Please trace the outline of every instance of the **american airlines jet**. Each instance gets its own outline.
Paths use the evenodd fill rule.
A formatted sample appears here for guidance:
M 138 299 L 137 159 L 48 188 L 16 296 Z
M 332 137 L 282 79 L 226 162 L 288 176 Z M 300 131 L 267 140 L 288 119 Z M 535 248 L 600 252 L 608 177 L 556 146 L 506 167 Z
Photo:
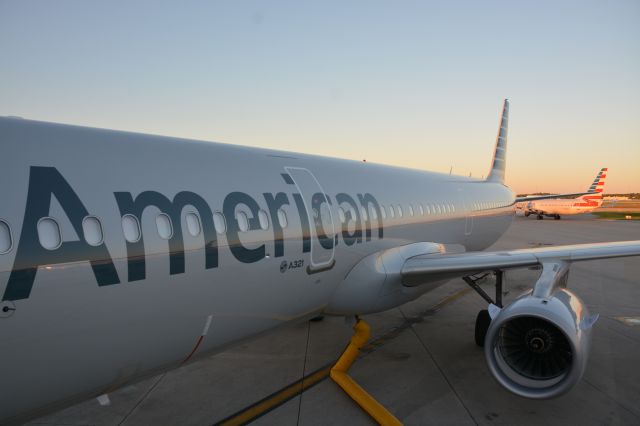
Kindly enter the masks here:
M 529 398 L 550 398 L 568 391 L 583 375 L 589 350 L 589 337 L 596 318 L 566 285 L 572 262 L 640 255 L 640 241 L 587 244 L 483 253 L 511 224 L 516 196 L 504 183 L 509 103 L 504 101 L 491 169 L 486 180 L 294 153 L 0 117 L 0 200 L 0 364 L 2 368 L 0 392 L 0 423 L 18 423 L 181 365 L 280 326 L 324 314 L 355 316 L 388 310 L 420 297 L 454 277 L 462 277 L 486 299 L 488 308 L 478 314 L 477 330 L 491 373 L 507 390 Z M 475 273 L 495 272 L 498 291 L 504 270 L 539 266 L 543 272 L 531 291 L 503 307 L 499 291 L 491 298 L 474 283 Z
M 587 193 L 577 198 L 537 199 L 539 198 L 533 198 L 516 203 L 516 212 L 520 212 L 525 216 L 536 215 L 538 220 L 542 220 L 544 216 L 553 217 L 557 220 L 561 219 L 561 215 L 572 215 L 588 213 L 593 211 L 601 206 L 603 202 L 603 198 L 602 194 L 608 169 L 602 168 L 594 180 Z

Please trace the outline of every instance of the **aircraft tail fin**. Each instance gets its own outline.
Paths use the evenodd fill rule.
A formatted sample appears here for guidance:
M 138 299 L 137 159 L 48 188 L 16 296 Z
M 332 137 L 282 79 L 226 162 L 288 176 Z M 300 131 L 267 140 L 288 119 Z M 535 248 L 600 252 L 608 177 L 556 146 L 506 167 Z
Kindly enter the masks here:
M 503 106 L 499 130 L 497 135 L 495 149 L 490 172 L 485 181 L 493 182 L 504 183 L 506 160 L 507 138 L 508 127 L 509 105 L 509 100 L 505 98 Z
M 602 168 L 596 177 L 591 185 L 588 190 L 592 194 L 587 194 L 580 197 L 580 200 L 589 204 L 596 204 L 601 205 L 603 201 L 603 197 L 602 195 L 607 174 L 609 168 Z

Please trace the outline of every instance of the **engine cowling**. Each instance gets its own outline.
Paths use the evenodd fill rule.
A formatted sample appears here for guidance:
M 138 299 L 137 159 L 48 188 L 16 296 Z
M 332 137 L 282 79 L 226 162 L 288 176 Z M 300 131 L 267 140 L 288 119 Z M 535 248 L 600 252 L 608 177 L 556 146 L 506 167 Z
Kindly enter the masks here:
M 500 311 L 492 321 L 486 335 L 484 349 L 489 368 L 496 380 L 508 390 L 522 397 L 542 399 L 558 396 L 570 390 L 582 376 L 586 366 L 589 349 L 591 328 L 598 316 L 590 316 L 586 307 L 576 295 L 564 287 L 555 291 L 547 297 L 537 297 L 533 291 L 522 296 Z

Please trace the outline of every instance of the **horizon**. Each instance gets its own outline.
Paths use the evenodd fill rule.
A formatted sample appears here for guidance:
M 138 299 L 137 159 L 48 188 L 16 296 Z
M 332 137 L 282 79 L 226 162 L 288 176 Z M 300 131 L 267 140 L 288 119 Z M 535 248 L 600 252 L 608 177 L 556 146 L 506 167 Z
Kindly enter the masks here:
M 503 98 L 511 99 L 507 157 L 506 183 L 517 193 L 549 192 L 564 193 L 585 190 L 602 167 L 610 168 L 604 194 L 640 192 L 640 57 L 638 53 L 640 4 L 629 0 L 606 5 L 595 1 L 554 3 L 514 4 L 504 1 L 459 4 L 407 2 L 394 6 L 383 2 L 303 4 L 289 1 L 232 3 L 187 2 L 180 5 L 116 1 L 107 4 L 65 0 L 57 2 L 11 0 L 0 3 L 0 48 L 5 64 L 0 85 L 0 115 L 299 152 L 447 173 L 480 178 L 489 171 Z

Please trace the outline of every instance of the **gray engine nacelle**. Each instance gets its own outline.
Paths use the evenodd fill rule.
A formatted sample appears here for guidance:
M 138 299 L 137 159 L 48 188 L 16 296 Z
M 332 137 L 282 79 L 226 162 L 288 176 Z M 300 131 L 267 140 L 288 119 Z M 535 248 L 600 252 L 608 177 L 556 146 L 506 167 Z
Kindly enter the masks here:
M 486 335 L 484 349 L 489 369 L 500 384 L 512 392 L 523 397 L 538 399 L 550 398 L 563 394 L 572 388 L 582 376 L 586 366 L 589 349 L 591 328 L 598 316 L 589 315 L 586 307 L 576 295 L 565 288 L 557 288 L 550 294 L 537 295 L 535 290 L 522 296 L 500 311 L 492 321 Z

